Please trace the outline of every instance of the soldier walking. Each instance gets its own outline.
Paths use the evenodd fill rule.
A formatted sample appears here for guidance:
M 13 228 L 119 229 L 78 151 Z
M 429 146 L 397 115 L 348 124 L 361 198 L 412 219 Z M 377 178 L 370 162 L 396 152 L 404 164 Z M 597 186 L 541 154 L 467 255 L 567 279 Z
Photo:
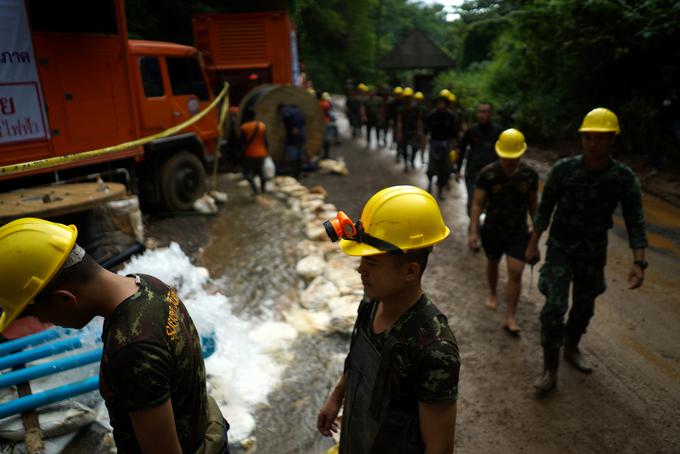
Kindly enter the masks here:
M 497 306 L 497 286 L 500 260 L 504 254 L 506 259 L 508 279 L 506 290 L 507 311 L 503 328 L 512 335 L 518 337 L 521 331 L 516 319 L 516 310 L 521 290 L 521 280 L 525 262 L 525 253 L 530 237 L 527 224 L 527 212 L 533 219 L 538 205 L 538 173 L 520 160 L 527 147 L 523 134 L 515 129 L 508 129 L 501 134 L 495 148 L 500 160 L 483 167 L 478 176 L 473 197 L 469 236 L 469 246 L 472 250 L 478 246 L 478 231 L 481 232 L 482 245 L 487 258 L 487 278 L 491 294 L 487 297 L 486 306 L 494 311 Z M 486 208 L 486 216 L 482 229 L 478 229 L 480 215 Z
M 493 112 L 491 103 L 479 103 L 476 113 L 477 123 L 464 132 L 460 145 L 460 151 L 457 162 L 458 171 L 456 174 L 456 180 L 460 180 L 460 169 L 462 169 L 463 161 L 465 161 L 465 183 L 468 197 L 467 206 L 468 216 L 471 211 L 471 207 L 472 197 L 478 172 L 484 167 L 498 159 L 495 150 L 495 144 L 501 132 L 500 127 L 491 122 Z
M 549 173 L 534 225 L 534 230 L 526 251 L 527 261 L 540 259 L 538 240 L 552 220 L 545 263 L 540 271 L 539 290 L 547 297 L 540 318 L 544 364 L 542 377 L 535 385 L 537 398 L 543 398 L 556 387 L 560 349 L 564 341 L 564 356 L 566 361 L 580 372 L 589 373 L 593 370 L 580 352 L 579 343 L 593 315 L 595 298 L 606 290 L 604 271 L 607 257 L 607 231 L 613 226 L 612 215 L 618 204 L 621 205 L 633 257 L 628 279 L 629 289 L 636 289 L 642 285 L 646 268 L 645 253 L 647 243 L 640 185 L 636 176 L 628 166 L 611 158 L 609 150 L 620 130 L 617 116 L 606 108 L 597 108 L 585 115 L 580 130 L 583 155 L 558 160 Z M 564 317 L 568 311 L 569 286 L 573 285 L 572 306 L 565 326 Z

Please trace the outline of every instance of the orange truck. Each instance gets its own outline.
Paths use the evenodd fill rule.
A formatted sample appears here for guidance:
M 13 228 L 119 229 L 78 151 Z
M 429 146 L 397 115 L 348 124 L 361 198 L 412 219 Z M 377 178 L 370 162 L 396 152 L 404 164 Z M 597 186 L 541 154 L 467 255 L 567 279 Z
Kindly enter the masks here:
M 208 106 L 215 99 L 197 50 L 193 47 L 163 42 L 128 40 L 123 0 L 112 0 L 55 2 L 34 0 L 6 0 L 0 23 L 0 168 L 42 159 L 62 156 L 115 145 L 151 135 L 179 124 Z M 120 150 L 88 159 L 45 166 L 23 173 L 0 173 L 0 192 L 63 180 L 77 179 L 96 173 L 103 175 L 126 175 L 131 190 L 139 193 L 144 205 L 158 207 L 171 211 L 186 211 L 206 189 L 206 168 L 216 156 L 219 144 L 217 111 L 213 111 L 194 124 L 173 135 L 139 146 Z
M 298 84 L 300 80 L 300 67 L 298 57 L 296 30 L 286 11 L 267 12 L 234 13 L 222 14 L 197 14 L 193 16 L 194 45 L 201 53 L 205 62 L 205 67 L 213 87 L 221 87 L 226 80 L 230 85 L 230 100 L 233 105 L 238 105 L 245 94 L 257 85 L 273 83 L 278 84 Z

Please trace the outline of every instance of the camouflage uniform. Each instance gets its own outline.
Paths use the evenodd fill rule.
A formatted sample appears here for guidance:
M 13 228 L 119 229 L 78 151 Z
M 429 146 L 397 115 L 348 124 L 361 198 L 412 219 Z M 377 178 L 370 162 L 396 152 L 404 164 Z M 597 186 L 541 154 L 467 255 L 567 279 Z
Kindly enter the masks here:
M 631 249 L 641 249 L 647 247 L 641 189 L 637 178 L 629 167 L 612 159 L 605 170 L 598 172 L 589 172 L 585 169 L 582 155 L 557 161 L 548 176 L 540 205 L 534 223 L 536 230 L 543 231 L 547 228 L 556 205 L 548 242 L 548 249 L 543 267 L 540 272 L 539 289 L 547 298 L 541 314 L 542 330 L 541 335 L 542 345 L 548 349 L 559 349 L 566 334 L 568 340 L 576 343 L 584 333 L 593 314 L 595 298 L 606 290 L 604 271 L 606 262 L 607 232 L 613 225 L 612 216 L 620 201 L 629 239 Z M 569 285 L 573 282 L 573 305 L 565 328 L 563 320 L 568 308 Z
M 371 328 L 378 302 L 372 302 L 371 313 L 365 328 L 369 337 L 379 349 L 383 346 L 387 332 L 400 332 L 400 337 L 404 342 L 403 347 L 395 350 L 392 357 L 392 365 L 390 379 L 393 405 L 401 404 L 417 411 L 417 402 L 432 403 L 443 403 L 456 401 L 458 396 L 458 379 L 460 360 L 457 342 L 444 316 L 438 316 L 416 332 L 401 332 L 401 330 L 422 306 L 434 304 L 425 296 L 398 320 L 392 328 L 386 332 L 375 334 Z
M 406 100 L 403 103 L 398 114 L 401 122 L 401 131 L 400 129 L 401 140 L 398 144 L 399 155 L 404 159 L 405 168 L 407 168 L 409 162 L 414 166 L 414 160 L 420 146 L 420 136 L 422 132 L 423 110 L 414 100 Z
M 424 445 L 419 426 L 419 402 L 434 404 L 454 403 L 457 399 L 460 359 L 456 340 L 446 320 L 424 294 L 420 300 L 401 317 L 392 328 L 382 333 L 374 334 L 372 327 L 379 301 L 371 300 L 362 302 L 352 338 L 352 344 L 346 365 L 348 380 L 344 404 L 345 408 L 340 443 L 340 454 L 382 453 L 399 454 L 412 454 L 424 452 Z
M 488 257 L 493 260 L 500 259 L 504 253 L 514 258 L 525 261 L 524 255 L 529 239 L 527 220 L 527 215 L 529 208 L 529 195 L 538 191 L 538 175 L 534 169 L 522 162 L 509 178 L 505 173 L 499 160 L 483 168 L 477 176 L 476 187 L 486 192 L 486 216 L 481 231 L 482 244 Z
M 208 422 L 208 402 L 205 370 L 199 336 L 185 307 L 179 299 L 174 290 L 151 276 L 139 275 L 137 279 L 139 290 L 118 306 L 110 316 L 105 319 L 102 337 L 104 349 L 100 367 L 100 389 L 108 410 L 116 444 L 120 453 L 141 453 L 128 412 L 156 407 L 171 399 L 178 438 L 184 452 L 195 452 L 202 446 Z

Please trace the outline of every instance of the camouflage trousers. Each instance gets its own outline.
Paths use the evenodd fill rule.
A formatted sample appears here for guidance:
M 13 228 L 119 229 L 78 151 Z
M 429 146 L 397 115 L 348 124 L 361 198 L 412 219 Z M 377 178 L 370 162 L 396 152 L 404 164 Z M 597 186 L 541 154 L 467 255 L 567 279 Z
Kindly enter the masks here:
M 545 304 L 540 314 L 541 326 L 541 342 L 543 347 L 547 349 L 559 349 L 565 337 L 573 342 L 577 343 L 581 336 L 585 333 L 590 320 L 594 313 L 594 304 L 596 297 L 604 292 L 606 288 L 604 269 L 606 262 L 606 248 L 594 255 L 590 254 L 569 253 L 554 245 L 549 245 L 544 264 L 540 271 L 538 287 L 546 298 Z M 572 289 L 572 305 L 566 325 L 563 321 L 568 309 L 570 285 Z

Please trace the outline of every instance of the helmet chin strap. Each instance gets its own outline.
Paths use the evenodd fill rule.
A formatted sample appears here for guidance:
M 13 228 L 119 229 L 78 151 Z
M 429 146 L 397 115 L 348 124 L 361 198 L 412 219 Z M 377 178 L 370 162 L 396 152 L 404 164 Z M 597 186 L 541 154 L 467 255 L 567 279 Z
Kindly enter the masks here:
M 405 251 L 391 243 L 375 237 L 365 232 L 362 222 L 358 221 L 355 225 L 357 233 L 354 237 L 345 237 L 344 239 L 366 244 L 382 251 L 392 254 L 404 254 Z

